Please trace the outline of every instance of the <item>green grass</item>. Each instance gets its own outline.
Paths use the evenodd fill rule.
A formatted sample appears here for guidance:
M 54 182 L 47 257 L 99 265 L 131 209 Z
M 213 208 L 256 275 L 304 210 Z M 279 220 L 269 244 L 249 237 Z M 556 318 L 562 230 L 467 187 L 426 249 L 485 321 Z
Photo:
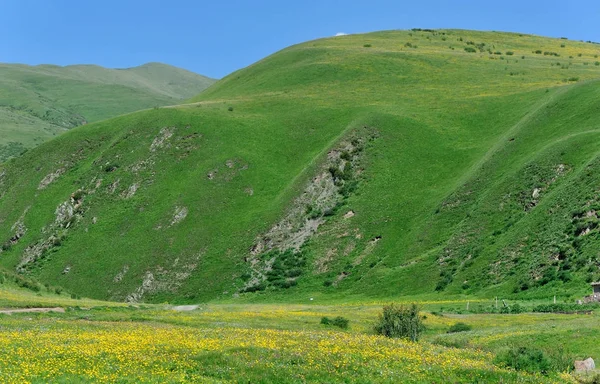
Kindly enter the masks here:
M 162 305 L 148 305 L 141 307 L 107 306 L 108 303 L 85 301 L 85 305 L 61 304 L 68 307 L 65 313 L 1 315 L 0 341 L 3 353 L 1 376 L 6 382 L 30 381 L 99 382 L 119 380 L 125 382 L 231 381 L 274 382 L 426 382 L 451 380 L 455 382 L 574 382 L 573 377 L 561 370 L 552 369 L 544 374 L 509 370 L 496 360 L 508 348 L 525 347 L 543 352 L 555 362 L 561 359 L 570 365 L 574 359 L 597 358 L 600 354 L 594 335 L 600 330 L 599 315 L 516 314 L 507 315 L 439 313 L 439 303 L 422 302 L 425 332 L 419 343 L 391 340 L 373 335 L 373 326 L 382 308 L 380 304 L 337 305 L 305 304 L 205 304 L 193 311 L 179 312 Z M 339 316 L 349 319 L 349 327 L 343 330 L 320 323 L 323 317 L 335 318 Z M 468 324 L 472 329 L 457 333 L 446 333 L 457 322 Z
M 561 40 L 519 34 L 451 30 L 443 31 L 391 31 L 318 40 L 290 47 L 228 76 L 183 105 L 145 111 L 77 128 L 3 166 L 0 230 L 8 241 L 21 217 L 27 231 L 2 254 L 0 264 L 84 296 L 98 299 L 185 302 L 207 301 L 304 303 L 311 297 L 324 303 L 382 301 L 403 296 L 436 301 L 469 297 L 489 297 L 572 300 L 588 292 L 588 280 L 600 278 L 594 249 L 597 242 L 593 213 L 588 217 L 588 207 L 594 208 L 599 117 L 596 112 L 600 94 L 598 67 L 583 64 L 597 54 L 597 45 L 569 41 L 559 57 L 533 53 L 558 51 Z M 285 278 L 298 284 L 286 289 L 272 285 L 263 292 L 240 294 L 252 272 L 252 246 L 289 211 L 312 178 L 326 170 L 327 155 L 332 149 L 361 134 L 376 137 L 365 145 L 351 180 L 358 188 L 345 196 L 303 247 L 299 276 Z M 77 217 L 69 222 L 56 221 L 57 207 L 76 192 Z M 24 256 L 34 246 L 47 246 L 45 252 L 29 262 Z M 38 189 L 41 181 L 57 171 L 59 176 L 44 189 Z M 186 213 L 180 223 L 173 218 L 180 212 Z M 465 46 L 478 48 L 476 53 L 465 52 Z M 515 55 L 495 55 L 497 50 Z M 354 217 L 342 217 L 352 209 Z M 580 234 L 588 225 L 591 233 Z
M 0 160 L 5 160 L 81 124 L 94 122 L 126 113 L 157 106 L 176 104 L 196 94 L 212 84 L 214 80 L 177 68 L 158 63 L 150 63 L 138 67 L 126 69 L 108 69 L 91 65 L 77 65 L 62 67 L 50 65 L 31 66 L 15 64 L 0 64 Z

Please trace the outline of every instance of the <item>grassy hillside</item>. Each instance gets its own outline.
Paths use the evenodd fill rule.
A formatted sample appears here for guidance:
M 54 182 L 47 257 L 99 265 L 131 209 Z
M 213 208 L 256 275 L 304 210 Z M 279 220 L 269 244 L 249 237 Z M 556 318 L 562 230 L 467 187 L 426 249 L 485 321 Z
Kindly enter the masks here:
M 429 297 L 464 294 L 539 297 L 584 295 L 588 281 L 600 278 L 597 255 L 596 173 L 600 86 L 600 45 L 508 33 L 448 30 L 444 31 L 393 31 L 324 39 L 293 46 L 229 76 L 182 106 L 149 110 L 78 128 L 4 165 L 0 187 L 0 233 L 4 233 L 1 265 L 88 297 L 135 301 L 194 301 L 237 297 L 288 301 L 386 298 L 402 295 Z
M 109 69 L 91 65 L 77 65 L 62 67 L 50 65 L 33 66 L 14 64 L 0 64 L 0 160 L 4 160 L 76 126 L 155 106 L 175 104 L 198 93 L 212 84 L 214 80 L 174 67 L 158 63 L 150 63 L 138 67 L 126 69 Z

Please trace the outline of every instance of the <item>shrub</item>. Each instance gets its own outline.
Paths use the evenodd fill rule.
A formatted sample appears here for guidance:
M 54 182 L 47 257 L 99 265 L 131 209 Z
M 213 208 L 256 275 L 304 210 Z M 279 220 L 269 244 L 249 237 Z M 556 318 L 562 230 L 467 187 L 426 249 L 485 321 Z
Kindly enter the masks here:
M 235 109 L 231 106 L 229 106 L 228 109 L 229 112 L 231 112 Z
M 364 44 L 363 47 L 368 48 L 372 47 L 372 45 L 370 44 Z
M 494 361 L 497 364 L 503 365 L 518 370 L 526 371 L 532 373 L 538 372 L 545 374 L 549 372 L 551 368 L 551 362 L 547 355 L 542 350 L 526 348 L 527 347 L 513 347 L 498 354 Z
M 552 349 L 550 352 L 538 349 L 523 347 L 512 347 L 503 351 L 497 355 L 494 361 L 497 364 L 503 365 L 518 370 L 526 371 L 532 373 L 539 373 L 546 374 L 549 372 L 567 372 L 573 369 L 573 356 L 567 353 L 561 346 Z
M 510 51 L 507 51 L 506 54 L 507 55 L 511 56 L 514 55 L 514 52 Z
M 338 327 L 342 329 L 348 329 L 349 325 L 349 320 L 346 318 L 339 316 L 336 317 L 332 319 L 331 319 L 327 317 L 322 317 L 320 323 L 324 325 L 330 325 Z
M 471 47 L 466 47 L 463 49 L 467 52 L 471 53 L 475 53 L 478 51 L 475 48 Z
M 516 303 L 510 307 L 510 313 L 513 314 L 518 314 L 524 312 L 524 308 L 520 305 L 517 303 Z
M 413 341 L 417 341 L 424 328 L 419 312 L 419 307 L 415 304 L 408 306 L 392 304 L 383 307 L 383 311 L 379 316 L 378 322 L 374 326 L 375 333 L 381 335 L 392 338 L 405 338 Z
M 459 322 L 454 324 L 448 329 L 447 333 L 454 333 L 470 331 L 472 328 L 471 326 L 467 324 L 462 322 Z

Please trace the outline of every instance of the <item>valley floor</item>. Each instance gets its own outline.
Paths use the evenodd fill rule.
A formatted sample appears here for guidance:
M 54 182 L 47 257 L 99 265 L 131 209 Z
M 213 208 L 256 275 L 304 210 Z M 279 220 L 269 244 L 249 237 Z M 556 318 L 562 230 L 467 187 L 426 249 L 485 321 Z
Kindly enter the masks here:
M 422 302 L 426 332 L 418 343 L 384 338 L 373 334 L 372 326 L 382 308 L 380 304 L 351 305 L 231 304 L 209 304 L 176 308 L 166 305 L 133 306 L 87 301 L 61 299 L 65 312 L 39 312 L 0 314 L 0 381 L 8 383 L 82 382 L 155 383 L 205 382 L 210 383 L 235 383 L 368 382 L 397 383 L 495 382 L 513 383 L 576 382 L 572 374 L 555 372 L 544 375 L 513 370 L 495 362 L 496 355 L 505 349 L 517 346 L 540 349 L 569 358 L 600 357 L 600 347 L 595 336 L 600 330 L 600 314 L 578 315 L 528 313 L 514 314 L 459 314 L 467 302 Z M 330 317 L 343 316 L 351 321 L 347 330 L 320 324 L 322 316 Z M 449 327 L 461 321 L 472 327 L 469 332 L 447 333 Z M 39 296 L 22 299 L 20 305 L 34 305 Z M 0 303 L 7 307 L 6 291 L 1 291 Z M 42 297 L 50 305 L 52 298 Z

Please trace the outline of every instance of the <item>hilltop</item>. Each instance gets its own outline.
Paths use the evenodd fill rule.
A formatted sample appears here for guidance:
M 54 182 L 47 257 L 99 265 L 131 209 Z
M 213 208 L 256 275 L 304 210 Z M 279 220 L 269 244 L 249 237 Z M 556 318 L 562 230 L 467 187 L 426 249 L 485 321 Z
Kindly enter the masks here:
M 123 69 L 109 69 L 94 65 L 73 65 L 69 66 L 41 65 L 33 66 L 18 64 L 0 64 L 0 161 L 3 161 L 74 127 L 146 108 L 175 104 L 196 95 L 214 82 L 214 80 L 182 69 L 159 63 L 150 63 L 138 67 Z
M 584 295 L 589 281 L 600 279 L 599 261 L 596 254 L 600 204 L 597 197 L 600 76 L 600 45 L 520 34 L 455 30 L 417 30 L 380 32 L 323 39 L 292 46 L 224 78 L 183 105 L 143 111 L 76 128 L 1 166 L 0 232 L 4 234 L 0 265 L 84 296 L 102 299 L 154 302 L 267 297 L 274 300 L 390 298 L 401 295 L 455 295 L 537 297 Z

